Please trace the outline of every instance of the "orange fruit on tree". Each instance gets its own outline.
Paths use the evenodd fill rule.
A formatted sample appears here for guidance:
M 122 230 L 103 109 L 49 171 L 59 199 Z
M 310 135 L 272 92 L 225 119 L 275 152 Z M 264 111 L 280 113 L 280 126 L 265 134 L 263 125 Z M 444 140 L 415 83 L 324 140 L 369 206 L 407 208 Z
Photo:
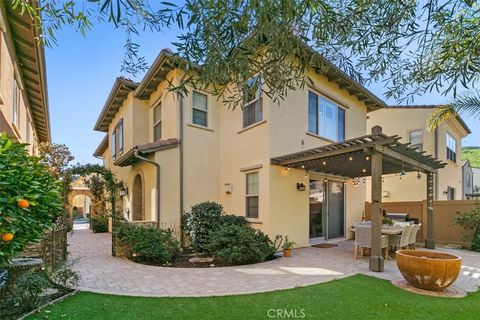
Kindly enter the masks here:
M 17 201 L 18 208 L 19 207 L 23 209 L 25 209 L 29 207 L 30 206 L 30 202 L 28 200 L 24 199 L 21 199 Z
M 14 237 L 13 233 L 8 232 L 3 234 L 2 235 L 2 241 L 7 242 L 12 241 Z

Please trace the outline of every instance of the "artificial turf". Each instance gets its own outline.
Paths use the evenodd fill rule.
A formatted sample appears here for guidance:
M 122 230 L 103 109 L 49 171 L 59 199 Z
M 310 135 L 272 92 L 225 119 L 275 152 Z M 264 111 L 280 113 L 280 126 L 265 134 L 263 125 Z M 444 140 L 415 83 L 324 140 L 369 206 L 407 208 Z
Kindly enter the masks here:
M 403 291 L 387 281 L 363 275 L 357 275 L 346 278 L 311 286 L 265 293 L 234 296 L 191 298 L 152 298 L 108 295 L 85 292 L 80 292 L 26 319 L 79 319 L 92 320 L 99 319 L 114 320 L 127 319 L 132 320 L 155 319 L 277 319 L 345 319 L 349 320 L 372 319 L 449 319 L 480 319 L 480 292 L 473 293 L 464 298 L 442 298 L 423 296 Z

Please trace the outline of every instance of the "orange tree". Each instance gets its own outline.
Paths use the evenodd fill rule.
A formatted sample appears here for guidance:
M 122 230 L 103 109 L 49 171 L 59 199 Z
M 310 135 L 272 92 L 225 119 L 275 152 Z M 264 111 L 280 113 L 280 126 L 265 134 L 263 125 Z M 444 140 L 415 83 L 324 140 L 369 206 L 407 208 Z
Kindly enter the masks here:
M 39 240 L 45 230 L 51 226 L 62 211 L 62 200 L 58 181 L 51 175 L 37 157 L 29 156 L 25 148 L 25 144 L 15 143 L 4 134 L 0 134 L 0 141 L 0 265 L 8 264 L 9 260 L 24 249 L 26 245 Z

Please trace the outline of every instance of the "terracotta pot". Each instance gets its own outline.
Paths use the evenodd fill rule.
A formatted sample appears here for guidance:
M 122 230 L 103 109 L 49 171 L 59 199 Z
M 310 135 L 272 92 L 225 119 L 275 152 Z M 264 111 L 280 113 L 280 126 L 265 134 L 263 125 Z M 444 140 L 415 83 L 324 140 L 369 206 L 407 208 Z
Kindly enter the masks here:
M 286 257 L 291 257 L 292 251 L 291 249 L 283 249 L 283 256 Z
M 396 259 L 397 265 L 404 278 L 413 286 L 421 289 L 433 291 L 442 291 L 451 285 L 458 277 L 461 267 L 461 258 L 455 255 L 430 251 L 408 250 L 398 250 L 396 253 Z

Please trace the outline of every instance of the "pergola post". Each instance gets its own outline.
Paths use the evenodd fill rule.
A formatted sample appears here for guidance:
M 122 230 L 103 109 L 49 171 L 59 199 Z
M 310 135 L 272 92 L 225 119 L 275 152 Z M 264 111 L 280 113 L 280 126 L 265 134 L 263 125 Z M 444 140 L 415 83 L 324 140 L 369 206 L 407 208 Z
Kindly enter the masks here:
M 425 247 L 429 249 L 435 249 L 434 231 L 433 200 L 434 188 L 433 173 L 429 172 L 427 174 L 427 181 L 426 185 L 427 189 L 427 219 L 426 223 L 427 233 L 427 237 L 425 241 Z
M 372 225 L 372 242 L 371 255 L 369 261 L 369 269 L 372 271 L 383 272 L 384 268 L 384 259 L 382 254 L 381 241 L 382 214 L 381 213 L 382 191 L 382 173 L 383 167 L 382 162 L 383 160 L 382 153 L 374 148 L 371 148 L 371 174 L 372 184 L 371 186 L 372 190 L 371 195 L 372 211 L 371 215 Z M 379 126 L 372 128 L 372 134 L 380 134 L 382 130 Z

